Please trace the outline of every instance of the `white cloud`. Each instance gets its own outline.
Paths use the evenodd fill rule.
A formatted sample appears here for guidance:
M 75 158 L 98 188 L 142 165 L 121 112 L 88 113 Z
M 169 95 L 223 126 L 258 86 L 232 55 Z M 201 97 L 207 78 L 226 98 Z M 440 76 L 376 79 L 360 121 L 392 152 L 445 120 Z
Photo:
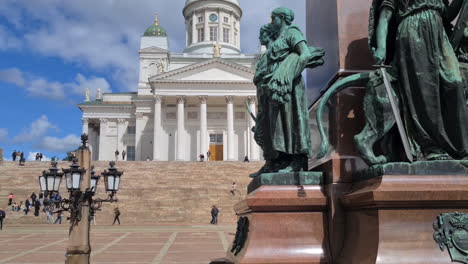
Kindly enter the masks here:
M 56 129 L 57 127 L 51 123 L 49 121 L 47 116 L 43 115 L 40 118 L 32 122 L 28 128 L 23 129 L 23 132 L 18 135 L 14 137 L 14 142 L 21 143 L 35 141 L 41 138 L 51 129 Z
M 132 90 L 136 89 L 138 75 L 138 52 L 140 38 L 146 28 L 153 22 L 154 12 L 158 12 L 160 25 L 167 30 L 170 41 L 171 51 L 180 52 L 185 48 L 185 23 L 182 13 L 185 1 L 149 0 L 130 1 L 122 0 L 97 1 L 93 0 L 67 1 L 59 0 L 3 0 L 0 6 L 0 14 L 24 36 L 24 48 L 43 55 L 59 57 L 68 62 L 81 64 L 94 70 L 109 73 L 113 80 L 120 84 L 119 90 Z M 258 0 L 252 1 L 240 0 L 243 13 L 241 24 L 241 40 L 243 53 L 256 53 L 258 49 L 258 32 L 261 25 L 269 22 L 270 12 L 277 6 L 288 6 L 296 12 L 295 23 L 305 30 L 305 0 Z M 33 27 L 28 27 L 29 23 L 34 23 Z M 17 45 L 9 44 L 10 49 Z
M 4 128 L 0 128 L 0 142 L 3 142 L 7 140 L 8 138 L 8 129 Z
M 27 160 L 30 161 L 35 161 L 36 159 L 36 154 L 40 152 L 29 152 L 28 157 L 27 155 Z M 43 161 L 50 161 L 51 159 L 43 154 L 42 162 Z
M 74 150 L 79 147 L 81 140 L 78 136 L 71 134 L 63 138 L 53 137 L 48 136 L 44 137 L 44 139 L 37 144 L 37 147 L 41 149 L 41 150 L 53 152 L 65 152 Z
M 31 81 L 30 81 L 28 85 L 26 86 L 26 90 L 30 96 L 41 97 L 49 98 L 50 99 L 61 100 L 65 98 L 64 84 L 57 82 L 50 82 L 44 79 L 35 79 Z
M 95 96 L 97 89 L 100 88 L 103 93 L 111 93 L 110 85 L 105 78 L 93 76 L 89 77 L 89 78 L 80 73 L 77 74 L 75 78 L 75 82 L 68 83 L 64 83 L 53 81 L 49 81 L 43 78 L 35 76 L 32 74 L 23 72 L 17 68 L 9 68 L 7 69 L 0 70 L 0 82 L 11 83 L 25 89 L 28 95 L 36 97 L 41 97 L 56 100 L 62 100 L 73 95 L 79 95 L 83 96 L 85 88 L 89 88 L 92 96 Z
M 106 79 L 98 77 L 93 76 L 88 79 L 86 77 L 79 73 L 75 78 L 76 83 L 67 84 L 70 86 L 72 91 L 76 94 L 78 94 L 83 95 L 86 88 L 90 89 L 90 93 L 91 97 L 95 97 L 98 88 L 101 88 L 101 92 L 104 93 L 109 93 L 111 92 L 110 85 L 107 81 Z
M 22 87 L 24 86 L 26 82 L 24 78 L 23 74 L 19 69 L 15 68 L 10 68 L 8 69 L 0 70 L 0 81 L 2 81 L 7 83 L 11 83 L 16 85 Z

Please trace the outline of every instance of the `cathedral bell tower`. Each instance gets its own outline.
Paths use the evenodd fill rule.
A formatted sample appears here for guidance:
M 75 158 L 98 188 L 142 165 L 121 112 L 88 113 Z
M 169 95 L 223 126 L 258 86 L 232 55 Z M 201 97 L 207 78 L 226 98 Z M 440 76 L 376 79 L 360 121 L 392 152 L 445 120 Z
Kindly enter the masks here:
M 240 54 L 240 20 L 242 16 L 242 10 L 238 0 L 187 0 L 183 11 L 186 27 L 186 47 L 184 52 L 188 53 L 213 54 L 213 46 L 218 44 L 221 45 L 221 54 Z
M 151 89 L 149 83 L 149 78 L 162 73 L 168 70 L 169 58 L 169 44 L 166 30 L 160 26 L 158 16 L 156 13 L 153 24 L 148 27 L 141 38 L 141 43 L 139 53 L 140 68 L 139 81 L 139 94 L 151 94 Z

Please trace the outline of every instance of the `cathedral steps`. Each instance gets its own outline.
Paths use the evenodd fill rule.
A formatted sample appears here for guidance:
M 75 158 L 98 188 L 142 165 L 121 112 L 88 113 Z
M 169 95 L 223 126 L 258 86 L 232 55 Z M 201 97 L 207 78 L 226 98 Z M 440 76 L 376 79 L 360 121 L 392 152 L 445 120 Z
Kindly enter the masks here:
M 210 211 L 212 205 L 216 205 L 220 210 L 219 223 L 236 223 L 236 217 L 233 210 L 233 205 L 244 198 L 246 191 L 246 187 L 250 180 L 248 174 L 257 170 L 262 166 L 262 162 L 245 163 L 241 162 L 161 162 L 143 161 L 141 162 L 117 162 L 117 168 L 125 173 L 122 177 L 121 189 L 117 195 L 119 202 L 115 204 L 104 204 L 102 210 L 96 217 L 97 224 L 108 224 L 112 222 L 113 216 L 113 207 L 118 206 L 121 212 L 121 218 L 122 224 L 140 225 L 157 224 L 206 224 L 211 220 Z M 39 190 L 38 177 L 42 171 L 49 168 L 50 162 L 27 162 L 24 167 L 19 167 L 16 163 L 5 162 L 0 167 L 0 208 L 6 208 L 9 193 L 14 192 L 16 202 L 23 201 L 34 191 L 37 195 Z M 24 216 L 23 213 L 14 213 L 8 208 L 8 222 L 18 224 L 28 224 L 45 223 L 45 214 L 41 211 L 40 217 L 33 217 L 31 211 L 29 216 Z M 100 173 L 108 167 L 108 162 L 93 162 L 96 172 Z M 106 198 L 102 178 L 98 187 L 97 197 Z M 236 181 L 240 195 L 232 196 L 230 190 L 232 181 Z M 62 181 L 61 192 L 64 197 L 69 196 Z M 68 168 L 69 162 L 60 162 L 58 168 Z

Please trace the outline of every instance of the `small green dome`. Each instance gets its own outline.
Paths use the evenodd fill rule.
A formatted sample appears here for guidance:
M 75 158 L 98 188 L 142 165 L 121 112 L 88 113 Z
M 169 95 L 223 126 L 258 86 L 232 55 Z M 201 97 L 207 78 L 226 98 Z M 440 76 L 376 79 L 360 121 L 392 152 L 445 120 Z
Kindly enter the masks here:
M 161 27 L 158 22 L 158 18 L 157 13 L 154 22 L 154 24 L 147 28 L 145 32 L 144 31 L 144 36 L 151 36 L 166 37 L 167 35 L 167 34 L 166 30 Z

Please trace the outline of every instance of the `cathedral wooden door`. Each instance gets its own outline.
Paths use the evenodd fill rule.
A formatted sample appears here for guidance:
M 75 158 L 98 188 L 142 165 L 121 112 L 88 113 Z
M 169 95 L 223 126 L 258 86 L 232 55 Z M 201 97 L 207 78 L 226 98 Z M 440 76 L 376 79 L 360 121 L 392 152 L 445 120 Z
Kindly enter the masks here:
M 209 148 L 211 153 L 210 160 L 213 161 L 223 161 L 223 134 L 210 134 L 210 148 Z

